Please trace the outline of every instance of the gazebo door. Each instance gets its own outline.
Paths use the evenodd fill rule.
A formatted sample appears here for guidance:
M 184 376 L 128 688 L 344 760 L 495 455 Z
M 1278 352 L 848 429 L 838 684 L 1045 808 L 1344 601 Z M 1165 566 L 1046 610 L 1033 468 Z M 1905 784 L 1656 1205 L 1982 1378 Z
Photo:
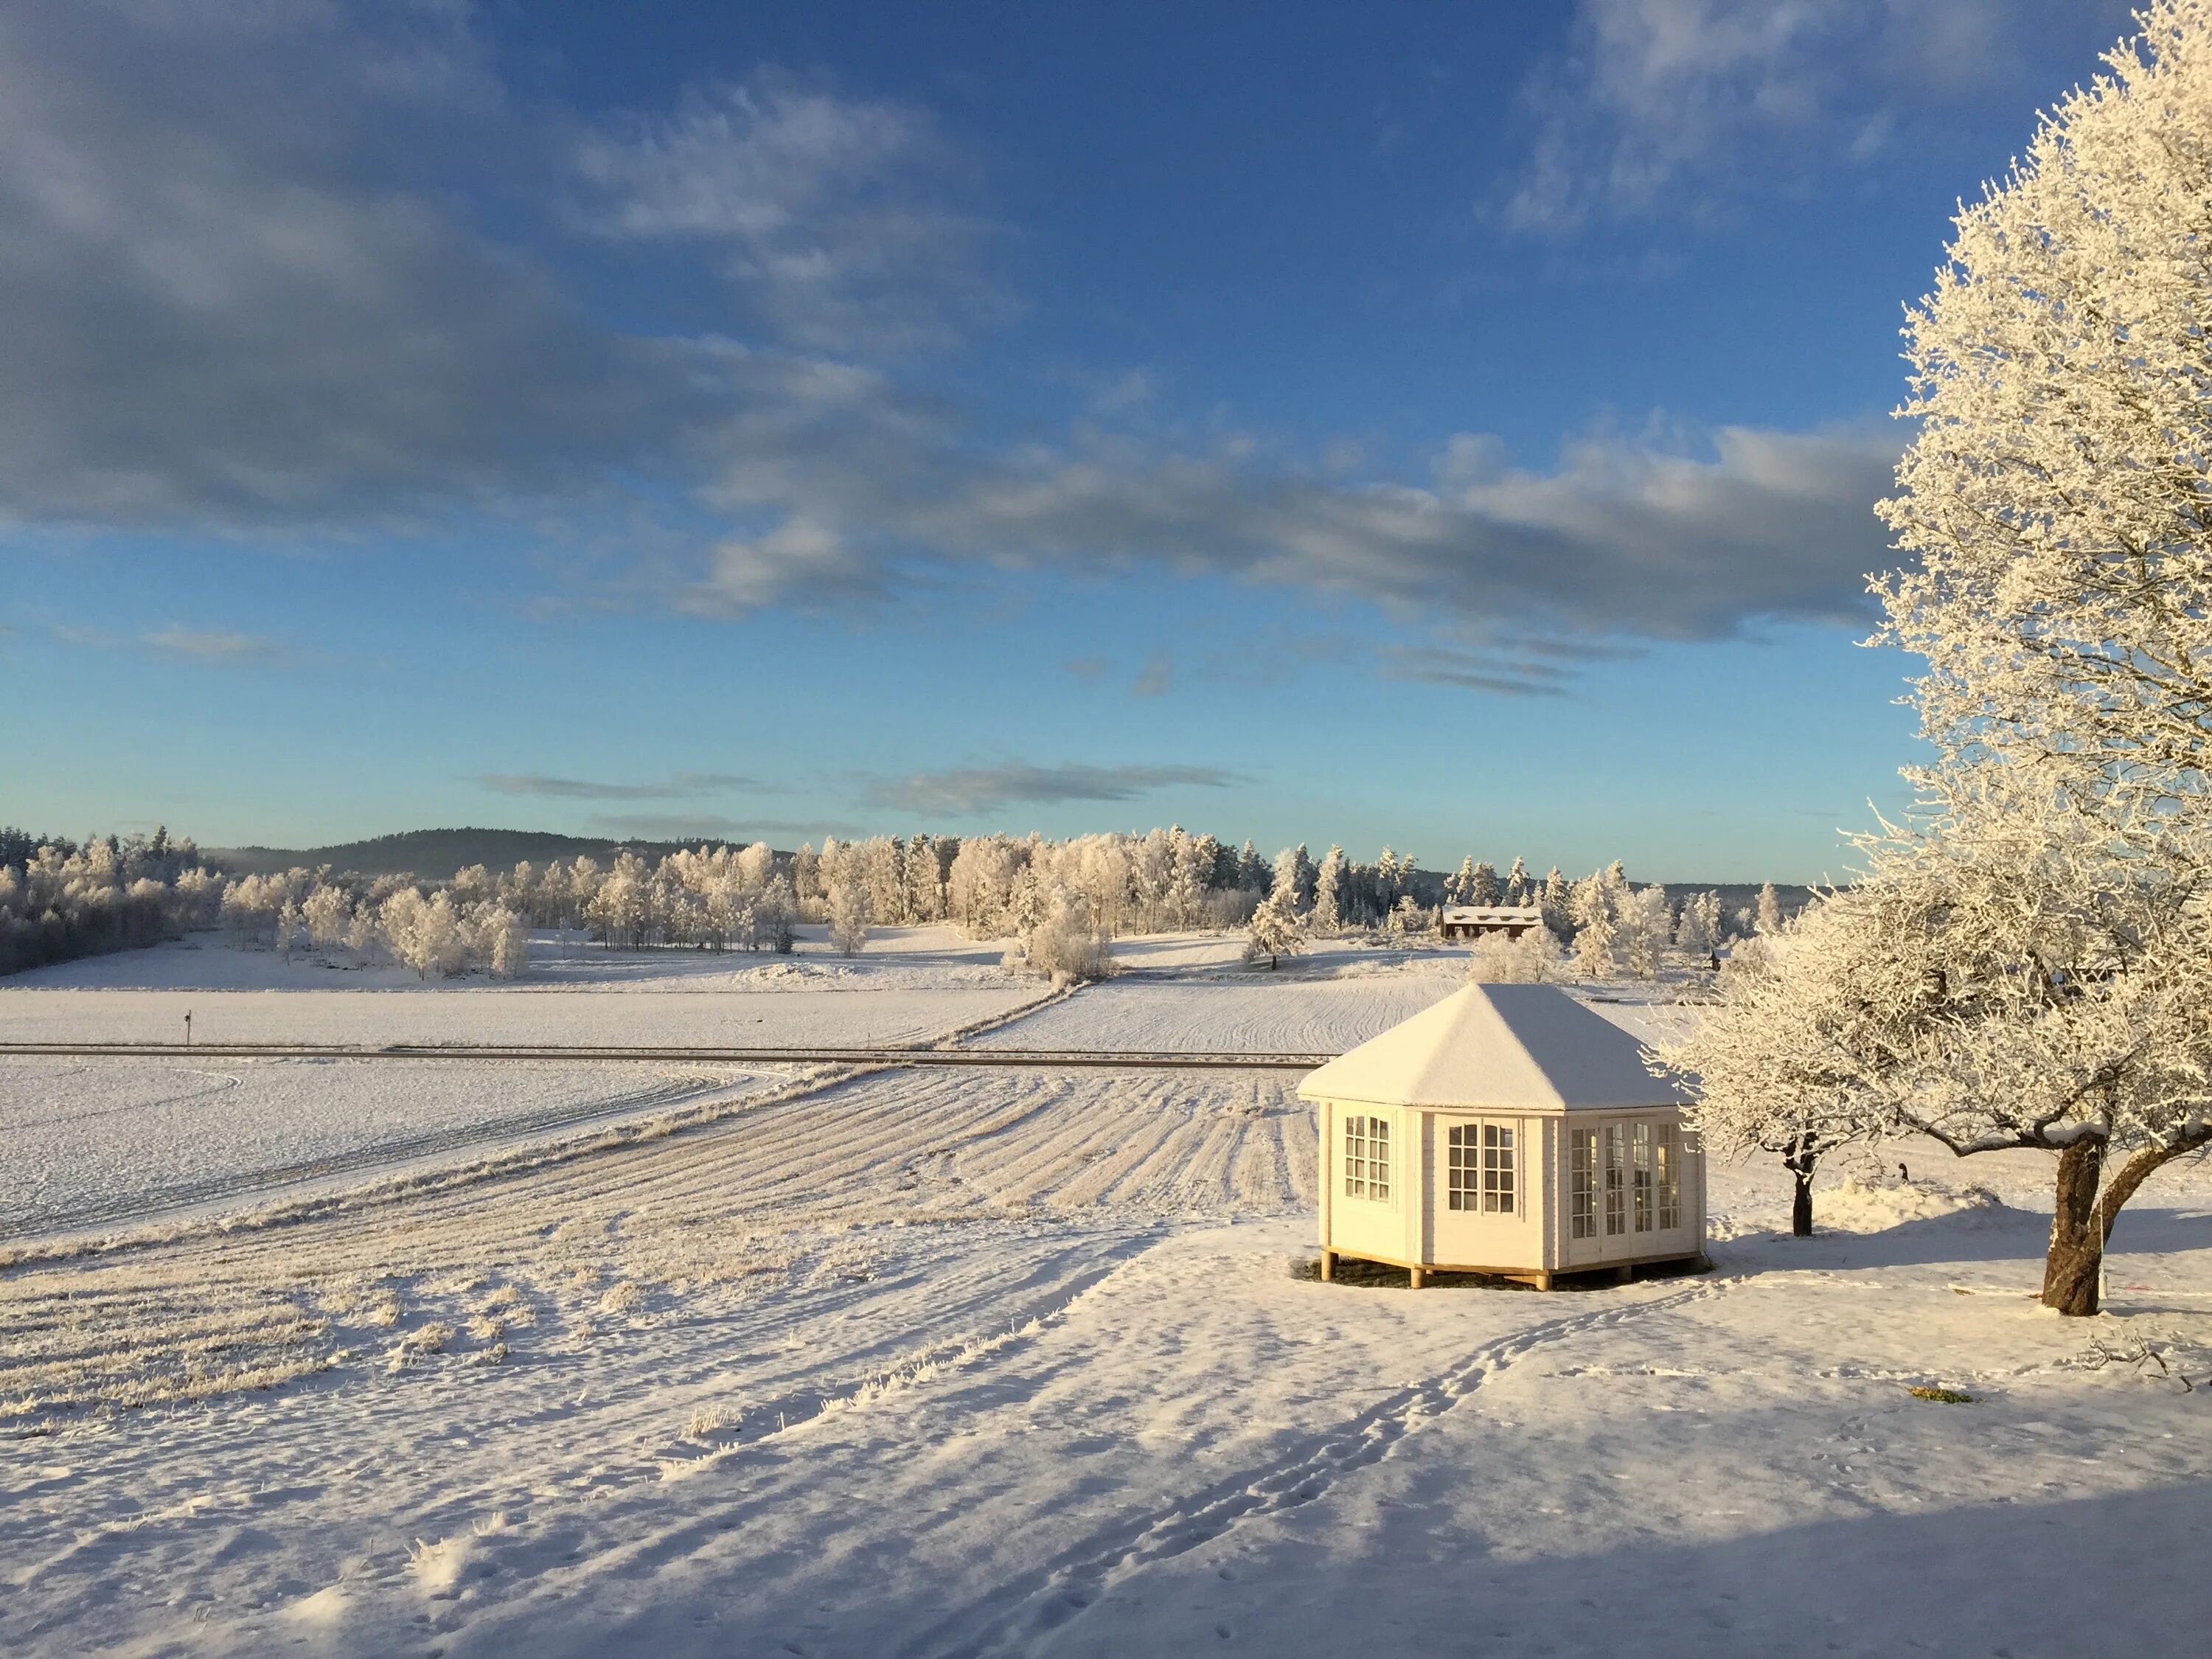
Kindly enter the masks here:
M 1566 1260 L 1571 1266 L 1650 1256 L 1676 1248 L 1682 1238 L 1680 1139 L 1673 1125 L 1632 1119 L 1570 1123 Z

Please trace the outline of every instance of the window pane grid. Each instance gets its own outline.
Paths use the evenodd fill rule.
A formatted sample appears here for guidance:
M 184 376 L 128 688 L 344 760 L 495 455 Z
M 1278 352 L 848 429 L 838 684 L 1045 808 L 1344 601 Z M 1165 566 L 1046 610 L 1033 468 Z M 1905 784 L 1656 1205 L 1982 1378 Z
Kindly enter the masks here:
M 1345 1121 L 1344 1190 L 1346 1196 L 1386 1200 L 1390 1197 L 1389 1121 L 1376 1117 L 1352 1115 Z
M 1477 1208 L 1479 1188 L 1479 1158 L 1470 1133 L 1473 1126 L 1455 1126 L 1449 1128 L 1447 1149 L 1447 1206 L 1451 1211 L 1469 1211 Z
M 1633 1222 L 1636 1232 L 1651 1231 L 1654 1221 L 1653 1146 L 1652 1127 L 1645 1121 L 1632 1125 Z
M 1513 1213 L 1516 1208 L 1515 1190 L 1514 1131 L 1510 1127 L 1488 1124 L 1482 1126 L 1482 1208 L 1486 1213 Z
M 1447 1135 L 1447 1206 L 1450 1211 L 1518 1215 L 1515 1127 L 1508 1125 L 1469 1123 L 1449 1127 Z
M 1581 1239 L 1596 1237 L 1596 1133 L 1593 1130 L 1576 1129 L 1571 1132 L 1571 1194 L 1570 1209 L 1571 1237 Z
M 1626 1202 L 1625 1156 L 1625 1139 L 1621 1125 L 1607 1125 L 1603 1131 L 1605 1147 L 1604 1190 L 1605 1234 L 1615 1237 L 1626 1232 Z

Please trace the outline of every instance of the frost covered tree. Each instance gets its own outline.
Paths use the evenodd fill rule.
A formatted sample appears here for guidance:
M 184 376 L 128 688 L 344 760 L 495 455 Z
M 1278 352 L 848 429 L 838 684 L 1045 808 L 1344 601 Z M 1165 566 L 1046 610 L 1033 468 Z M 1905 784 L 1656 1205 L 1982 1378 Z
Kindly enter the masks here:
M 1695 957 L 1706 957 L 1717 949 L 1721 939 L 1722 907 L 1717 892 L 1709 891 L 1687 896 L 1681 904 L 1674 935 L 1675 946 L 1683 953 Z
M 1271 970 L 1276 968 L 1281 957 L 1298 954 L 1304 949 L 1305 935 L 1295 907 L 1295 885 L 1285 882 L 1253 913 L 1243 957 L 1248 963 L 1255 963 L 1264 956 Z
M 755 948 L 787 955 L 793 952 L 798 906 L 791 879 L 780 873 L 769 878 L 753 903 L 751 914 L 752 942 Z
M 1410 938 L 1431 933 L 1433 927 L 1432 914 L 1409 893 L 1401 896 L 1385 919 L 1385 935 L 1395 943 L 1402 943 Z
M 1557 937 L 1567 937 L 1571 932 L 1573 925 L 1571 885 L 1559 868 L 1555 866 L 1550 868 L 1542 885 L 1539 902 L 1546 927 Z
M 469 942 L 477 957 L 494 978 L 513 978 L 523 971 L 528 962 L 529 933 L 526 917 L 494 899 L 479 904 L 468 917 Z
M 307 927 L 301 905 L 295 899 L 289 898 L 281 905 L 276 922 L 275 947 L 281 957 L 289 963 Z
M 2007 179 L 1960 213 L 1933 293 L 1910 313 L 1906 332 L 1917 436 L 1898 468 L 1899 493 L 1879 509 L 1913 561 L 1881 584 L 1888 638 L 1929 659 L 1917 693 L 1924 734 L 1948 755 L 1988 736 L 2086 799 L 2157 803 L 2157 812 L 2121 811 L 2139 823 L 2212 820 L 2201 769 L 2212 718 L 2212 516 L 2206 512 L 2205 457 L 2212 452 L 2212 402 L 2203 349 L 2212 280 L 2203 246 L 2212 166 L 2212 3 L 2157 0 L 2140 14 L 2142 34 L 2106 56 L 2111 73 L 2058 102 Z
M 2112 821 L 2047 788 L 2034 769 L 1985 763 L 1923 775 L 1923 814 L 1861 842 L 1866 874 L 1749 948 L 1723 981 L 1722 1006 L 1670 1060 L 1698 1075 L 1700 1092 L 1724 1115 L 1818 1111 L 1825 1133 L 1925 1134 L 1963 1157 L 2018 1147 L 2053 1155 L 2057 1200 L 2042 1298 L 2062 1314 L 2095 1312 L 2102 1248 L 2123 1206 L 2158 1168 L 2212 1143 L 2212 1066 L 2204 1016 L 2212 1005 L 2212 935 L 2203 878 L 2176 880 L 2166 857 L 2115 858 Z M 2143 848 L 2158 847 L 2156 825 L 2127 826 Z
M 1754 925 L 1757 933 L 1762 936 L 1771 935 L 1778 931 L 1782 923 L 1782 915 L 1775 887 L 1771 881 L 1763 884 L 1757 896 Z
M 1446 879 L 1444 896 L 1448 902 L 1457 904 L 1470 902 L 1469 895 L 1473 890 L 1474 877 L 1474 861 L 1471 854 L 1464 857 L 1457 871 Z
M 344 890 L 336 885 L 319 885 L 306 897 L 300 907 L 311 944 L 319 949 L 328 950 L 341 945 L 352 916 L 352 904 Z
M 1558 958 L 1558 942 L 1547 929 L 1540 927 L 1525 930 L 1518 939 L 1510 938 L 1504 931 L 1492 931 L 1478 938 L 1470 949 L 1467 977 L 1473 983 L 1537 983 L 1549 978 Z
M 1341 897 L 1346 872 L 1346 859 L 1340 846 L 1332 845 L 1317 868 L 1313 908 L 1309 918 L 1309 928 L 1315 937 L 1334 937 L 1342 930 Z
M 1494 906 L 1501 901 L 1501 889 L 1498 874 L 1493 865 L 1487 861 L 1477 862 L 1473 870 L 1466 902 L 1478 906 Z M 1412 873 L 1409 866 L 1407 876 Z
M 1533 879 L 1522 859 L 1516 854 L 1505 878 L 1505 902 L 1516 907 L 1527 905 L 1535 888 Z
M 1584 979 L 1607 979 L 1615 972 L 1615 946 L 1618 935 L 1614 896 L 1605 872 L 1601 871 L 1573 884 L 1567 908 L 1574 925 L 1573 958 L 1576 973 Z
M 1834 933 L 1844 915 L 1815 905 L 1778 932 L 1743 948 L 1723 980 L 1723 1010 L 1680 1038 L 1657 1045 L 1656 1059 L 1689 1085 L 1694 1100 L 1684 1116 L 1708 1151 L 1726 1156 L 1777 1156 L 1793 1181 L 1792 1234 L 1803 1238 L 1814 1231 L 1813 1180 L 1823 1155 L 1877 1133 L 1880 1110 L 1858 1082 L 1858 1066 L 1838 1053 L 1838 1041 L 1846 1041 L 1851 1014 L 1848 987 L 1833 973 Z
M 1920 799 L 1911 821 L 1864 842 L 1865 878 L 1820 902 L 1822 949 L 1778 963 L 1802 1004 L 1839 1010 L 1826 1052 L 1881 1129 L 1923 1132 L 1963 1154 L 2033 1146 L 2055 1157 L 2056 1195 L 2042 1299 L 2063 1314 L 2094 1313 L 2103 1249 L 2114 1217 L 2156 1169 L 2212 1143 L 2207 1028 L 2212 1026 L 2212 805 L 2203 764 L 2212 727 L 2212 523 L 2203 481 L 2212 420 L 2203 342 L 2212 289 L 2203 228 L 2212 221 L 2212 0 L 2152 0 L 2137 37 L 2106 56 L 2112 72 L 2058 102 L 2008 177 L 1962 211 L 1934 290 L 1908 317 L 1909 415 L 1917 426 L 1882 514 L 1911 562 L 1876 585 L 1887 611 L 1883 636 L 1928 660 L 1913 696 L 1937 763 L 1910 773 Z M 1796 1014 L 1759 1016 L 1747 1001 L 1740 1017 L 1753 1034 Z
M 826 918 L 830 944 L 840 953 L 848 957 L 859 954 L 866 945 L 870 916 L 868 895 L 864 883 L 857 878 L 839 879 L 829 890 L 826 902 Z M 825 840 L 825 854 L 830 844 Z
M 466 961 L 467 945 L 461 917 L 447 892 L 427 898 L 412 886 L 400 889 L 383 902 L 379 913 L 380 925 L 395 959 L 416 972 L 419 979 L 443 978 L 460 971 Z
M 1620 945 L 1621 957 L 1629 974 L 1648 983 L 1658 980 L 1665 951 L 1672 936 L 1673 915 L 1665 887 L 1655 884 L 1620 897 Z
M 1041 974 L 1060 986 L 1105 978 L 1113 972 L 1110 942 L 1092 920 L 1087 898 L 1066 884 L 1054 880 L 1042 895 L 1036 921 L 1007 951 L 1003 964 L 1011 970 Z
M 1610 978 L 1615 971 L 1614 941 L 1616 929 L 1609 914 L 1600 910 L 1577 927 L 1573 943 L 1572 960 L 1577 975 L 1586 980 L 1601 980 Z

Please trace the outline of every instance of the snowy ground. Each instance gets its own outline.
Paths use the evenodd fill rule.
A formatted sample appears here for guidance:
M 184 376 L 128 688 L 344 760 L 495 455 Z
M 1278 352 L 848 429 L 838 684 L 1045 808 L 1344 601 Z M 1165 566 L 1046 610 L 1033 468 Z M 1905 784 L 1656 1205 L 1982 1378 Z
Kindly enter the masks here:
M 1790 1242 L 1778 1170 L 1717 1170 L 1713 1274 L 1571 1293 L 1318 1284 L 1291 1271 L 1312 1249 L 1313 1127 L 1286 1075 L 886 1071 L 768 1091 L 696 1126 L 320 1205 L 302 1218 L 198 1226 L 118 1254 L 22 1261 L 0 1278 L 0 1650 L 475 1654 L 1498 1653 L 1705 1655 L 2182 1652 L 2203 1627 L 2202 1547 L 2212 1508 L 2212 1393 L 2091 1353 L 2147 1340 L 2200 1385 L 2212 1370 L 2212 1184 L 2201 1167 L 2160 1176 L 2119 1224 L 2112 1317 L 2063 1322 L 2034 1307 L 2047 1163 L 1904 1151 L 1917 1184 L 1823 1192 L 1835 1231 Z M 1381 1016 L 1382 1003 L 1335 1003 L 1327 976 L 1247 991 L 1192 959 L 1182 1006 L 1126 979 L 1002 1029 L 999 1041 L 1203 1033 L 1334 1032 Z M 1365 975 L 1370 997 L 1413 996 L 1413 973 Z M 1972 1393 L 1966 1406 L 1913 1400 L 1923 1382 Z
M 784 1079 L 783 1069 L 680 1068 L 649 1064 L 236 1060 L 207 1062 L 127 1059 L 81 1060 L 0 1056 L 0 1141 L 9 1152 L 0 1165 L 0 1239 L 132 1218 L 237 1194 L 325 1182 L 331 1176 L 528 1139 L 579 1126 L 648 1116 L 707 1099 L 728 1099 Z
M 557 1044 L 663 1047 L 864 1045 L 908 1042 L 1007 1012 L 1042 994 L 1038 981 L 1015 979 L 997 964 L 1002 947 L 978 945 L 942 927 L 886 930 L 860 957 L 840 958 L 810 938 L 794 957 L 688 951 L 614 952 L 544 939 L 526 976 L 508 985 L 474 978 L 423 986 L 401 969 L 334 968 L 301 956 L 288 963 L 271 951 L 236 950 L 210 936 L 11 975 L 0 988 L 0 1042 L 179 1042 L 189 1011 L 194 1042 L 333 1044 Z

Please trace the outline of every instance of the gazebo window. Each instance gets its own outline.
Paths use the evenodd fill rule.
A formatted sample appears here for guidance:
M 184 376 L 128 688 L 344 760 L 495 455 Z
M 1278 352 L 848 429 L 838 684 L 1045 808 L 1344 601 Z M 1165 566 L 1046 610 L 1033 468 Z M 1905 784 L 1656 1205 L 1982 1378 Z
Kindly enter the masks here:
M 1516 1157 L 1516 1131 L 1514 1126 L 1490 1123 L 1451 1126 L 1448 1134 L 1448 1208 L 1457 1211 L 1510 1214 L 1518 1213 Z
M 1625 1139 L 1623 1126 L 1616 1123 L 1604 1126 L 1605 1156 L 1604 1176 L 1604 1231 L 1608 1236 L 1619 1236 L 1627 1231 L 1626 1210 Z
M 1673 1125 L 1662 1125 L 1658 1130 L 1655 1151 L 1659 1226 L 1661 1230 L 1672 1230 L 1680 1226 L 1681 1150 L 1678 1128 Z
M 1390 1197 L 1390 1158 L 1389 1120 L 1372 1116 L 1353 1115 L 1346 1119 L 1344 1158 L 1345 1182 L 1344 1191 L 1346 1196 L 1386 1200 Z
M 1634 1229 L 1638 1233 L 1651 1231 L 1654 1221 L 1653 1148 L 1652 1125 L 1640 1121 L 1631 1126 L 1632 1160 L 1632 1169 Z
M 1578 1240 L 1597 1237 L 1597 1138 L 1595 1130 L 1577 1128 L 1571 1131 L 1570 1222 L 1571 1237 Z

